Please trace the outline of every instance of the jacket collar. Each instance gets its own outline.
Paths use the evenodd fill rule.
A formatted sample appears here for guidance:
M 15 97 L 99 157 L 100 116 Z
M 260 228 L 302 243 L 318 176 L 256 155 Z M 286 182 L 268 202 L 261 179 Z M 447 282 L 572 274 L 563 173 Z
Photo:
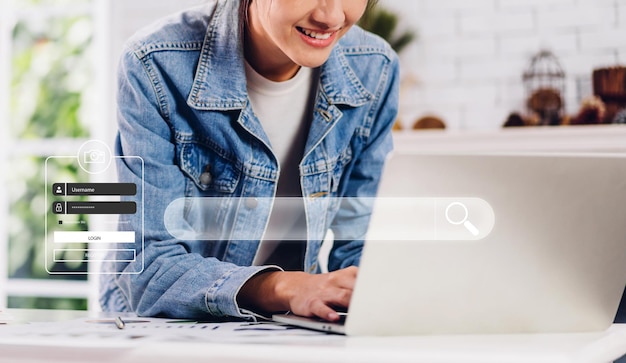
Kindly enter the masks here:
M 244 66 L 243 37 L 240 31 L 240 20 L 238 14 L 239 1 L 225 0 L 219 0 L 211 17 L 204 40 L 194 80 L 187 102 L 190 107 L 205 110 L 232 110 L 245 108 L 247 101 L 246 79 Z M 340 42 L 333 50 L 327 62 L 321 67 L 320 80 L 320 88 L 326 94 L 329 104 L 343 104 L 355 107 L 363 104 L 373 98 L 372 94 L 365 89 L 349 64 L 342 50 Z

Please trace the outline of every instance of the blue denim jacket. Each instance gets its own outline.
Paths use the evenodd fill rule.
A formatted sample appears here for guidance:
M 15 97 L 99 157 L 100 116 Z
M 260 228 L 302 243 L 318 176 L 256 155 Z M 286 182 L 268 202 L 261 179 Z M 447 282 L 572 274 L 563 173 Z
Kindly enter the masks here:
M 236 304 L 236 296 L 243 283 L 260 271 L 278 268 L 274 266 L 250 266 L 268 222 L 272 203 L 244 203 L 214 224 L 224 239 L 208 241 L 178 240 L 168 233 L 164 225 L 164 213 L 170 202 L 183 197 L 265 198 L 271 201 L 275 194 L 279 167 L 266 134 L 252 110 L 247 96 L 242 44 L 237 9 L 240 2 L 217 0 L 168 18 L 130 39 L 120 62 L 118 104 L 119 134 L 116 143 L 116 153 L 121 156 L 140 156 L 145 164 L 143 196 L 145 221 L 140 214 L 121 216 L 119 229 L 140 231 L 143 222 L 145 246 L 132 263 L 107 262 L 103 265 L 100 302 L 105 311 L 133 311 L 146 316 L 193 317 L 250 317 Z M 340 203 L 334 197 L 375 196 L 384 160 L 392 148 L 391 127 L 397 114 L 399 73 L 397 56 L 385 42 L 355 26 L 341 39 L 320 71 L 319 88 L 313 109 L 314 114 L 300 167 L 301 185 L 307 224 L 305 271 L 319 273 L 318 256 L 322 240 L 329 228 L 335 233 L 335 243 L 330 253 L 328 267 L 330 271 L 358 264 L 371 210 L 370 206 L 356 200 Z M 117 165 L 120 181 L 141 184 L 141 161 L 137 158 L 120 158 Z M 259 237 L 255 240 L 233 240 L 228 237 L 242 230 Z M 142 245 L 139 232 L 137 244 Z

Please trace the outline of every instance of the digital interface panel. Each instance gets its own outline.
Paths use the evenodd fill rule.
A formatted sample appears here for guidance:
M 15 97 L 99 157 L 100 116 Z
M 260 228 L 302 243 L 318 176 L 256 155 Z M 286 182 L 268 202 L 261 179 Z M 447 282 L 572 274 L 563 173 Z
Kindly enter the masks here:
M 143 245 L 143 228 L 133 230 L 126 227 L 120 229 L 119 216 L 130 214 L 138 216 L 143 226 L 143 161 L 138 157 L 129 156 L 119 157 L 113 156 L 105 143 L 95 140 L 91 140 L 81 146 L 76 156 L 50 156 L 45 161 L 45 204 L 48 208 L 45 218 L 45 268 L 49 274 L 99 274 L 103 273 L 98 266 L 103 262 L 139 262 L 137 253 Z M 141 162 L 141 183 L 120 183 L 115 180 L 114 161 L 126 158 Z M 65 178 L 63 173 L 54 169 L 59 165 L 75 167 L 79 174 L 80 179 L 88 182 L 77 182 Z M 143 269 L 143 265 L 133 273 L 140 273 Z M 69 264 L 73 265 L 71 269 L 65 268 Z

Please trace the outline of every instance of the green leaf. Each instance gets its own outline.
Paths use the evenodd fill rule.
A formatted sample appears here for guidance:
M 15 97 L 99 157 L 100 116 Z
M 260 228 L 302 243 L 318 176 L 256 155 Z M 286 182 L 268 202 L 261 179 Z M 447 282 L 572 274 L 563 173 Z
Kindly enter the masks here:
M 376 7 L 367 8 L 363 16 L 359 22 L 359 26 L 366 30 L 378 35 L 387 41 L 394 50 L 399 53 L 408 45 L 417 38 L 416 32 L 412 30 L 407 30 L 397 36 L 398 16 L 390 11 L 384 9 L 379 6 L 374 6 Z

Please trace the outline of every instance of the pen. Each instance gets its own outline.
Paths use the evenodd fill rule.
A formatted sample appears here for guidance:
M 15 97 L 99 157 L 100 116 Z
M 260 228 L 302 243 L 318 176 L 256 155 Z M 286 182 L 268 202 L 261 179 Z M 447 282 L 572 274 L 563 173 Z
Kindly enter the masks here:
M 117 328 L 120 329 L 124 329 L 125 325 L 125 323 L 119 315 L 118 317 L 116 317 L 114 321 Z
M 97 319 L 93 320 L 86 320 L 87 323 L 111 323 L 115 323 L 115 319 Z M 150 321 L 148 320 L 142 320 L 128 319 L 124 319 L 123 321 L 125 325 L 131 323 L 150 323 Z

